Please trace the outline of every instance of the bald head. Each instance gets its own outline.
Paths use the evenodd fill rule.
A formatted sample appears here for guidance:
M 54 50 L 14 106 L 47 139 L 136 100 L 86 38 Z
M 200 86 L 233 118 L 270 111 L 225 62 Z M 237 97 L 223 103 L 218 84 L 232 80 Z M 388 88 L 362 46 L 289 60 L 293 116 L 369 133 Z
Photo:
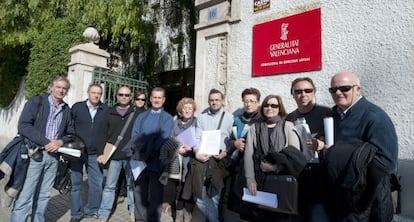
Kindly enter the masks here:
M 329 90 L 334 101 L 338 108 L 343 111 L 345 110 L 357 101 L 360 96 L 360 82 L 358 77 L 353 72 L 344 71 L 336 74 L 332 77 L 331 82 L 331 87 Z

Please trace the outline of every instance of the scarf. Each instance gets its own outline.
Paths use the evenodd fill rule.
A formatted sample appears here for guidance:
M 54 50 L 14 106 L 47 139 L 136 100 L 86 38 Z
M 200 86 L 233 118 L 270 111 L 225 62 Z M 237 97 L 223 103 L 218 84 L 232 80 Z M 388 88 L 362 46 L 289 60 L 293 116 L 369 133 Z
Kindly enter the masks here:
M 270 152 L 279 152 L 285 147 L 286 141 L 284 130 L 284 119 L 283 121 L 279 115 L 273 118 L 265 119 L 257 123 L 256 124 L 256 134 L 258 138 L 258 146 L 257 148 L 260 153 L 261 150 L 264 157 Z M 276 123 L 276 126 L 273 128 L 268 128 L 267 124 L 271 124 L 272 123 Z
M 174 123 L 174 125 L 171 136 L 176 136 L 183 132 L 184 131 L 191 126 L 196 124 L 196 122 L 197 122 L 195 117 L 192 117 L 188 122 L 184 123 L 182 122 L 181 118 L 177 118 L 176 122 L 175 120 Z
M 244 112 L 240 117 L 241 121 L 245 124 L 248 124 L 256 122 L 260 119 L 260 115 L 259 112 L 250 113 Z

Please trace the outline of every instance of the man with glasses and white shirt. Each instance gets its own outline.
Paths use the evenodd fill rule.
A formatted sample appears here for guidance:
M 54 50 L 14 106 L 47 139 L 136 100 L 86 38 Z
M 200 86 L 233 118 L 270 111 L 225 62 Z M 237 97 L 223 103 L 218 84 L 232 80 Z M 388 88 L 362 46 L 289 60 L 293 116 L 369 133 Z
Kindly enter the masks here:
M 331 170 L 335 170 L 340 167 L 344 167 L 348 175 L 350 170 L 348 166 L 350 161 L 356 165 L 357 173 L 365 176 L 355 175 L 359 179 L 356 185 L 361 185 L 361 178 L 365 183 L 356 191 L 361 195 L 357 200 L 357 205 L 350 206 L 348 197 L 345 192 L 351 193 L 353 205 L 355 201 L 354 191 L 350 191 L 334 187 L 334 193 L 327 192 L 328 197 L 335 198 L 334 202 L 329 202 L 325 205 L 332 218 L 336 221 L 340 220 L 365 221 L 391 221 L 393 217 L 393 210 L 391 194 L 390 175 L 395 172 L 398 159 L 398 140 L 394 126 L 390 118 L 381 108 L 370 102 L 366 98 L 361 95 L 361 88 L 359 78 L 353 73 L 345 71 L 334 75 L 331 80 L 331 87 L 329 91 L 336 106 L 333 107 L 334 127 L 334 147 L 328 149 L 326 156 L 326 163 L 330 179 L 334 178 Z M 371 162 L 366 158 L 364 168 L 360 168 L 354 157 L 353 152 L 351 148 L 359 152 L 356 160 L 361 161 L 360 156 L 365 154 L 364 151 L 371 150 L 375 151 L 366 156 L 372 156 Z M 355 148 L 348 144 L 357 144 L 359 148 Z M 345 158 L 349 155 L 348 165 Z M 336 182 L 334 186 L 339 186 Z

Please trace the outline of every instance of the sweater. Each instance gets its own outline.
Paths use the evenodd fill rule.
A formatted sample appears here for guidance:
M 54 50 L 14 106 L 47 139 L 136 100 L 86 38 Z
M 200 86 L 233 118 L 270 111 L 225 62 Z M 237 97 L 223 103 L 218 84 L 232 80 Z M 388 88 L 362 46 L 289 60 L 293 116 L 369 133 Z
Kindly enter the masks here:
M 160 149 L 163 143 L 168 139 L 171 134 L 171 131 L 173 127 L 173 119 L 171 115 L 162 109 L 157 112 L 153 111 L 153 109 L 149 109 L 138 116 L 135 121 L 133 125 L 131 136 L 136 138 L 135 146 L 131 152 L 135 155 L 142 154 L 143 150 L 141 149 L 146 149 L 144 152 L 150 156 L 146 159 L 147 168 L 145 169 L 155 172 L 160 173 L 160 161 L 159 159 Z M 139 159 L 143 157 L 136 157 L 132 156 L 131 158 L 135 159 Z M 149 139 L 151 139 L 150 144 L 147 144 Z
M 337 106 L 333 106 L 334 126 L 334 143 L 341 142 L 361 144 L 368 142 L 378 147 L 378 151 L 374 157 L 385 166 L 389 174 L 395 172 L 398 159 L 398 138 L 393 124 L 390 118 L 382 109 L 370 102 L 362 96 L 343 116 L 339 111 Z

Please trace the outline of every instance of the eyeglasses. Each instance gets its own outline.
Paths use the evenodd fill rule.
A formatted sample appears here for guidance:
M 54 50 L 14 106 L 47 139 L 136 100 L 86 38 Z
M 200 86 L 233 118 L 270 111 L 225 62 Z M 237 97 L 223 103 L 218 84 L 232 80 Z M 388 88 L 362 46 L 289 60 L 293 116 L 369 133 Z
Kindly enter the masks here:
M 146 99 L 144 98 L 135 98 L 136 101 L 146 101 Z
M 308 89 L 298 89 L 294 90 L 294 93 L 297 95 L 299 95 L 303 93 L 303 92 L 308 93 L 306 94 L 313 93 L 314 91 L 314 89 L 310 88 L 306 88 Z
M 268 104 L 264 105 L 264 108 L 266 108 L 270 107 L 274 109 L 280 108 L 279 107 L 279 105 L 277 104 Z
M 336 93 L 337 91 L 338 90 L 343 93 L 343 92 L 347 92 L 349 91 L 356 86 L 358 85 L 344 85 L 346 86 L 333 87 L 329 88 L 329 92 L 332 94 Z
M 257 102 L 258 101 L 251 100 L 247 100 L 242 102 L 245 104 L 256 104 Z
M 123 97 L 130 97 L 130 94 L 128 94 L 118 93 L 118 96 Z

